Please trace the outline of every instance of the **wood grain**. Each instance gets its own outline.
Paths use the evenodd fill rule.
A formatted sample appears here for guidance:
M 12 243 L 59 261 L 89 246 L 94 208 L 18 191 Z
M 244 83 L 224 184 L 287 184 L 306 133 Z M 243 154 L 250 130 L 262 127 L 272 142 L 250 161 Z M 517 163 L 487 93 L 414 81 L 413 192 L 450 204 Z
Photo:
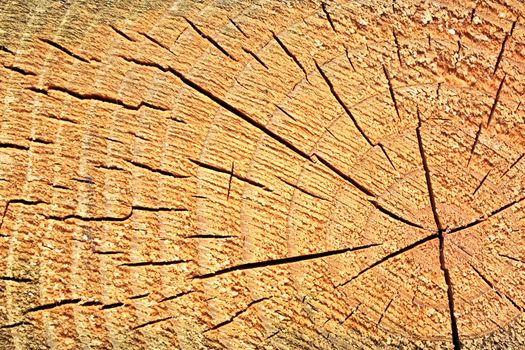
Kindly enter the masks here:
M 518 1 L 281 1 L 267 0 L 253 1 L 47 1 L 1 2 L 0 8 L 0 349 L 525 349 L 525 175 L 525 107 L 521 103 L 525 88 L 524 5 Z

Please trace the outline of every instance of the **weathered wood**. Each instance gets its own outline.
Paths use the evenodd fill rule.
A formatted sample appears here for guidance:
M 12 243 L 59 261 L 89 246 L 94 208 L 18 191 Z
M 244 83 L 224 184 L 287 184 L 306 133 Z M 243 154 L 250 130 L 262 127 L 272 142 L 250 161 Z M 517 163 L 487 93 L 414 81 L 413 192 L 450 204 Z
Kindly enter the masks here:
M 525 122 L 521 100 L 525 89 L 523 5 L 520 1 L 309 1 L 82 1 L 54 2 L 36 0 L 0 3 L 0 349 L 249 349 L 525 349 L 525 238 Z

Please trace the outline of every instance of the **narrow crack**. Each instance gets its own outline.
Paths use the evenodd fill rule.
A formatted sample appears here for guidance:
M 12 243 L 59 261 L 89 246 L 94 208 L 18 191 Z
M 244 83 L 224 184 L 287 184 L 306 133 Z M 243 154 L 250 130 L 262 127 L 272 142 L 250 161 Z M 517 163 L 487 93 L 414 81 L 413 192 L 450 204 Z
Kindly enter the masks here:
M 32 313 L 40 311 L 48 310 L 67 305 L 77 304 L 81 301 L 80 297 L 75 299 L 65 299 L 57 301 L 50 303 L 44 304 L 31 308 L 27 309 L 24 313 L 25 314 Z
M 191 26 L 193 30 L 199 34 L 199 35 L 210 43 L 222 53 L 226 56 L 234 61 L 239 61 L 227 51 L 215 40 L 210 36 L 206 34 L 198 27 L 191 21 L 187 18 L 183 17 L 186 22 Z
M 476 146 L 477 146 L 482 129 L 483 125 L 483 122 L 480 122 L 479 127 L 477 132 L 472 146 L 470 151 L 470 155 L 467 163 L 467 167 L 469 166 L 474 154 Z
M 82 221 L 91 222 L 122 222 L 126 221 L 131 218 L 135 211 L 157 212 L 179 212 L 183 211 L 187 213 L 188 209 L 182 208 L 155 207 L 136 206 L 132 206 L 130 212 L 124 216 L 120 217 L 104 216 L 100 217 L 96 217 L 84 216 L 75 214 L 71 214 L 63 216 L 51 215 L 45 217 L 48 219 L 58 221 L 64 221 L 70 219 L 76 219 Z
M 58 91 L 64 93 L 73 97 L 79 100 L 91 100 L 114 105 L 119 106 L 125 109 L 130 110 L 137 111 L 144 107 L 160 111 L 168 111 L 171 109 L 168 108 L 154 105 L 148 102 L 141 101 L 138 105 L 134 105 L 128 104 L 117 98 L 111 97 L 107 95 L 99 93 L 83 93 L 77 92 L 67 88 L 55 85 L 49 85 L 46 92 L 51 91 Z
M 217 96 L 200 85 L 194 82 L 173 68 L 166 68 L 156 63 L 151 63 L 121 56 L 125 60 L 137 64 L 156 68 L 164 72 L 167 72 L 172 74 L 178 78 L 186 85 L 212 101 L 229 112 L 253 126 L 280 144 L 284 146 L 300 157 L 308 161 L 311 161 L 310 156 L 305 152 L 298 148 L 278 134 L 270 130 L 263 124 L 253 118 L 243 111 L 227 102 L 218 96 Z
M 253 58 L 266 69 L 269 70 L 269 68 L 255 53 L 250 50 L 243 47 L 242 46 L 242 50 L 248 54 Z
M 336 30 L 330 14 L 327 10 L 327 4 L 323 2 L 321 3 L 321 7 L 330 25 L 330 26 L 335 33 L 337 33 L 337 30 Z
M 72 57 L 85 63 L 91 63 L 88 59 L 81 56 L 73 52 L 67 48 L 49 39 L 43 38 L 39 38 L 39 40 L 51 46 Z
M 525 200 L 525 195 L 524 197 L 519 198 L 504 205 L 494 210 L 487 215 L 484 215 L 473 221 L 464 225 L 455 228 L 449 229 L 446 231 L 449 235 L 466 229 L 471 228 L 483 222 L 504 211 L 520 203 Z
M 525 153 L 524 153 L 520 155 L 511 165 L 501 176 L 500 178 L 502 178 L 512 169 L 518 164 L 525 155 Z
M 23 68 L 12 65 L 3 65 L 3 67 L 7 69 L 22 75 L 27 76 L 36 76 L 37 74 L 33 72 L 23 69 Z
M 338 323 L 343 324 L 345 322 L 357 312 L 362 303 L 359 303 L 343 320 Z
M 132 262 L 120 264 L 119 266 L 130 267 L 135 267 L 154 266 L 166 266 L 177 265 L 179 264 L 192 262 L 192 260 L 168 260 L 166 261 L 148 261 Z
M 369 265 L 360 271 L 355 275 L 341 284 L 334 286 L 337 288 L 344 286 L 357 278 L 368 271 L 384 263 L 391 259 L 396 257 L 417 247 L 427 242 L 438 238 L 438 234 L 432 234 L 404 247 L 389 254 Z
M 386 77 L 389 89 L 390 95 L 394 105 L 398 119 L 401 120 L 401 118 L 397 102 L 395 95 L 393 86 L 391 81 L 391 77 L 385 65 L 383 63 L 382 66 L 383 70 L 385 77 Z
M 492 169 L 490 169 L 487 173 L 482 179 L 474 191 L 473 190 L 472 196 L 474 196 L 483 185 L 486 180 L 488 177 Z
M 143 328 L 147 326 L 155 324 L 161 322 L 169 320 L 175 318 L 172 316 L 168 316 L 170 317 L 167 317 L 150 321 L 147 322 L 136 326 L 131 329 L 134 330 L 135 330 Z
M 214 272 L 199 275 L 192 277 L 195 279 L 205 279 L 222 275 L 230 272 L 246 270 L 266 267 L 289 264 L 305 261 L 319 259 L 331 256 L 344 254 L 348 252 L 357 251 L 381 245 L 376 243 L 361 246 L 336 250 L 331 250 L 318 253 L 307 254 L 285 258 L 267 260 L 236 265 L 221 269 Z
M 232 164 L 229 178 L 228 185 L 227 196 L 227 200 L 229 200 L 231 190 L 232 186 L 232 182 L 234 175 L 234 163 L 232 160 Z
M 130 160 L 125 160 L 125 161 L 134 166 L 151 172 L 160 174 L 162 175 L 171 177 L 175 179 L 186 179 L 192 177 L 188 175 L 183 175 L 174 173 L 166 170 L 154 168 L 146 164 Z
M 22 326 L 32 326 L 32 324 L 28 322 L 22 321 L 14 323 L 13 323 L 0 326 L 0 329 L 8 329 L 17 327 Z
M 249 308 L 263 301 L 271 299 L 271 297 L 264 297 L 259 299 L 258 299 L 251 302 L 243 309 L 238 311 L 227 320 L 224 321 L 204 331 L 204 333 L 215 330 L 231 323 L 238 317 L 248 311 Z
M 278 179 L 287 185 L 301 192 L 314 198 L 319 199 L 324 201 L 328 201 L 328 199 L 304 189 L 301 187 L 292 183 L 292 182 L 286 180 L 278 176 L 277 177 Z
M 222 235 L 204 234 L 197 234 L 193 235 L 186 236 L 183 238 L 194 239 L 221 239 L 236 238 L 239 236 L 229 235 Z
M 505 73 L 501 81 L 497 90 L 493 105 L 492 105 L 488 119 L 487 123 L 487 127 L 489 126 L 492 119 L 493 119 L 494 113 L 496 109 L 497 105 L 499 101 L 500 95 L 501 92 L 505 81 L 506 75 Z
M 327 85 L 331 93 L 338 103 L 342 108 L 346 114 L 351 120 L 353 124 L 361 135 L 363 137 L 370 147 L 374 147 L 379 146 L 385 155 L 389 163 L 395 168 L 391 160 L 388 156 L 383 146 L 378 143 L 373 143 L 359 124 L 347 105 L 344 102 L 335 89 L 333 84 L 328 77 L 325 72 L 324 72 L 316 61 L 314 61 L 315 65 L 321 76 Z
M 392 32 L 396 49 L 398 59 L 400 66 L 404 65 L 402 63 L 400 47 L 399 41 L 396 33 L 394 29 Z
M 187 159 L 192 163 L 200 167 L 216 172 L 222 173 L 233 177 L 239 180 L 269 192 L 273 192 L 270 188 L 265 185 L 249 179 L 238 175 L 233 172 L 233 165 L 231 170 L 229 170 L 210 164 L 202 162 L 198 160 L 191 159 Z
M 309 81 L 307 71 L 298 59 L 285 45 L 273 31 L 272 30 L 272 35 L 274 39 L 282 49 L 293 61 L 302 71 L 304 74 L 306 80 Z
M 387 304 L 384 310 L 381 314 L 379 319 L 376 325 L 377 328 L 380 324 L 384 316 L 388 310 L 392 303 L 395 299 L 396 298 L 392 298 Z
M 133 42 L 137 41 L 136 40 L 132 38 L 121 30 L 117 28 L 113 25 L 110 25 L 110 28 L 114 30 L 113 31 L 117 32 L 116 33 L 124 38 L 129 41 Z
M 189 291 L 180 292 L 180 293 L 166 297 L 165 297 L 158 301 L 160 303 L 177 299 L 181 297 L 192 293 L 196 291 L 193 290 L 189 290 Z
M 505 299 L 513 305 L 519 312 L 523 312 L 525 310 L 519 305 L 506 294 L 501 292 L 497 289 L 495 287 L 492 282 L 487 279 L 476 267 L 469 263 L 471 267 L 476 273 L 484 282 L 484 283 L 488 285 L 490 289 L 496 293 L 501 300 Z
M 230 23 L 246 38 L 250 38 L 249 37 L 242 29 L 233 19 L 229 18 L 228 18 Z

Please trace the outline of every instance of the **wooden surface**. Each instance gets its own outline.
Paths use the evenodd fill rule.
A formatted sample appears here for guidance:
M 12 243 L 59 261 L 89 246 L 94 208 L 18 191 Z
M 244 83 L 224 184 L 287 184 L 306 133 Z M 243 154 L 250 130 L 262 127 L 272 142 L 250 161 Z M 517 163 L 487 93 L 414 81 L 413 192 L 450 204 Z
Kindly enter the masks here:
M 525 349 L 525 189 L 525 107 L 521 103 L 525 90 L 525 5 L 519 1 L 273 1 L 31 1 L 1 1 L 0 7 L 0 349 Z

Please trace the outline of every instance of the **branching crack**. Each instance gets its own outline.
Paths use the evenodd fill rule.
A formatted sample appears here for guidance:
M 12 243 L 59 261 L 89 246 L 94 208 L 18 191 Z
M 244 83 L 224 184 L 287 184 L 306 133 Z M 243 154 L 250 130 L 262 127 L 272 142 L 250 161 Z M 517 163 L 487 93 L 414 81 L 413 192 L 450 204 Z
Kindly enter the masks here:
M 266 300 L 268 300 L 272 297 L 264 297 L 259 299 L 258 299 L 251 302 L 243 309 L 238 311 L 232 316 L 229 319 L 222 322 L 204 331 L 204 333 L 215 330 L 231 323 L 238 317 L 248 311 L 249 308 L 257 304 Z
M 285 258 L 275 259 L 242 264 L 232 266 L 213 272 L 195 276 L 194 279 L 205 279 L 236 271 L 246 270 L 259 268 L 280 265 L 288 264 L 305 261 L 323 258 L 335 255 L 344 254 L 348 252 L 361 250 L 381 245 L 376 243 L 361 246 L 336 250 L 331 250 L 318 253 L 307 254 Z
M 7 200 L 6 206 L 5 204 L 4 211 L 2 217 L 0 221 L 0 229 L 2 228 L 4 221 L 6 215 L 10 206 L 13 204 L 31 205 L 46 204 L 50 204 L 46 202 L 41 200 L 37 200 L 17 199 L 12 199 L 8 201 Z
M 446 264 L 444 246 L 444 231 L 439 216 L 434 193 L 432 185 L 430 172 L 421 134 L 422 123 L 419 108 L 417 108 L 418 125 L 416 131 L 418 142 L 418 146 L 425 174 L 425 176 L 429 198 L 434 219 L 437 229 L 437 236 L 439 240 L 439 255 L 440 267 L 443 272 L 444 277 L 447 287 L 447 293 L 451 326 L 452 342 L 455 350 L 461 350 L 461 345 L 454 308 L 454 302 L 453 285 L 451 280 L 449 271 Z

